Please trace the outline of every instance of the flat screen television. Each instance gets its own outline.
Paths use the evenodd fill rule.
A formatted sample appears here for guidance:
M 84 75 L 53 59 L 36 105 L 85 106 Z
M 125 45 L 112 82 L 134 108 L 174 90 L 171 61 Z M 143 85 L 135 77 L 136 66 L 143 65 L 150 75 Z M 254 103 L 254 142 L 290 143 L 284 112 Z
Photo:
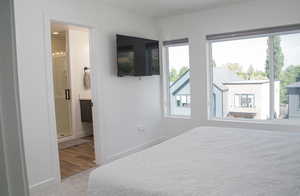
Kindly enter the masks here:
M 126 76 L 143 76 L 160 75 L 159 47 L 159 41 L 155 40 L 146 39 L 121 35 L 116 35 L 117 43 L 117 55 L 118 75 L 119 77 Z

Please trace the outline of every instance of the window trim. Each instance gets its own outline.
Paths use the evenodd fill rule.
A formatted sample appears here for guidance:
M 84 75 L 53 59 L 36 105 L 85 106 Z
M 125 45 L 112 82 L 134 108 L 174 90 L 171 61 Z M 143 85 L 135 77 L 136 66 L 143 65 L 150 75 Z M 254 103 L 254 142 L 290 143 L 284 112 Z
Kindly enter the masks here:
M 163 72 L 164 82 L 163 81 L 164 88 L 163 86 L 164 92 L 164 117 L 169 118 L 170 118 L 191 119 L 192 109 L 192 107 L 190 107 L 191 113 L 190 111 L 190 115 L 181 115 L 171 114 L 170 88 L 169 87 L 170 82 L 169 77 L 169 47 L 184 46 L 188 46 L 190 50 L 189 41 L 189 39 L 187 38 L 182 38 L 184 39 L 180 39 L 165 41 L 162 42 L 163 52 L 162 57 L 163 55 L 163 66 L 164 74 Z
M 207 100 L 208 107 L 207 112 L 208 116 L 208 120 L 220 121 L 243 122 L 266 123 L 268 124 L 285 122 L 285 124 L 295 124 L 295 120 L 287 119 L 274 119 L 275 112 L 275 108 L 273 107 L 275 102 L 274 94 L 275 88 L 274 64 L 273 59 L 274 61 L 273 50 L 273 41 L 269 42 L 271 49 L 269 54 L 272 60 L 271 61 L 270 72 L 271 70 L 270 81 L 270 110 L 269 119 L 265 120 L 255 119 L 238 119 L 226 117 L 219 118 L 212 115 L 213 114 L 211 102 L 212 98 L 213 91 L 213 68 L 210 64 L 213 62 L 212 51 L 212 44 L 219 42 L 239 40 L 255 38 L 266 37 L 270 38 L 272 40 L 275 36 L 279 36 L 300 33 L 300 24 L 293 25 L 281 26 L 276 27 L 257 29 L 245 31 L 239 31 L 230 33 L 214 34 L 208 35 L 206 36 L 207 46 L 207 72 L 208 78 L 207 76 L 208 88 L 208 102 Z
M 293 24 L 291 25 L 287 25 L 272 27 L 266 28 L 262 28 L 249 30 L 241 31 L 231 32 L 216 34 L 211 34 L 206 36 L 206 39 L 209 41 L 223 40 L 234 39 L 238 37 L 248 37 L 260 35 L 283 34 L 282 33 L 286 32 L 290 32 L 299 31 L 300 29 L 300 24 Z
M 297 97 L 298 103 L 297 102 L 298 107 L 297 105 L 297 111 L 300 111 L 300 94 L 297 95 L 298 99 Z

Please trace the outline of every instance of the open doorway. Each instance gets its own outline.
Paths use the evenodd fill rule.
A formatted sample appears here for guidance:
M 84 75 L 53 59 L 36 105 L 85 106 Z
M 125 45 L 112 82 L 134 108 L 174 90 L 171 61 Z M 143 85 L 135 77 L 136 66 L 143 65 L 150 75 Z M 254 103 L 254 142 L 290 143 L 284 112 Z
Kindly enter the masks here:
M 58 147 L 59 151 L 60 167 L 61 178 L 65 178 L 81 172 L 88 169 L 96 166 L 95 157 L 93 129 L 91 85 L 90 50 L 90 29 L 61 23 L 51 22 L 51 38 L 52 58 L 53 80 L 55 111 Z

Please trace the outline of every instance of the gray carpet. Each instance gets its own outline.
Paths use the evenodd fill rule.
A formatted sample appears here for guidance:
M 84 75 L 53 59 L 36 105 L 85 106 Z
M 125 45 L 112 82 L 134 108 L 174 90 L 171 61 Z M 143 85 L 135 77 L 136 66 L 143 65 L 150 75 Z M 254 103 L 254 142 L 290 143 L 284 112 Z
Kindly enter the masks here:
M 44 190 L 39 193 L 35 193 L 30 195 L 33 196 L 87 196 L 88 181 L 90 173 L 96 168 L 91 169 L 67 178 L 63 180 L 61 184 L 57 186 L 50 187 L 46 190 Z

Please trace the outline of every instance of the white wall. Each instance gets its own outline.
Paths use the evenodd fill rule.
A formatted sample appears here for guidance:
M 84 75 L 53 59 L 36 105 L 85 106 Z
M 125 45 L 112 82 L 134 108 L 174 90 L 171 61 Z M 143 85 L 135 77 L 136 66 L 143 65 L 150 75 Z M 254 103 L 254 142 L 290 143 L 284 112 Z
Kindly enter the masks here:
M 92 43 L 94 60 L 91 64 L 94 84 L 93 96 L 96 97 L 94 111 L 98 117 L 96 120 L 97 138 L 96 152 L 98 156 L 101 152 L 102 157 L 97 157 L 103 162 L 111 160 L 125 152 L 151 143 L 162 137 L 161 125 L 160 76 L 144 77 L 140 79 L 131 77 L 117 78 L 116 73 L 116 56 L 115 33 L 125 34 L 153 39 L 158 38 L 154 20 L 102 5 L 99 0 L 19 0 L 15 0 L 16 32 L 17 43 L 19 80 L 21 101 L 22 119 L 24 130 L 24 138 L 30 186 L 34 190 L 38 190 L 42 185 L 57 181 L 58 174 L 57 155 L 57 148 L 52 140 L 55 126 L 53 126 L 54 117 L 48 115 L 49 105 L 53 105 L 51 90 L 46 87 L 51 84 L 47 80 L 50 65 L 46 62 L 49 57 L 45 53 L 45 48 L 49 48 L 50 34 L 45 38 L 45 30 L 49 29 L 46 18 L 66 21 L 76 24 L 83 24 L 93 27 L 92 35 L 94 42 Z M 137 132 L 137 126 L 145 127 L 145 132 Z
M 83 79 L 84 71 L 84 67 L 90 67 L 90 60 L 89 53 L 90 55 L 89 46 L 89 31 L 79 30 L 74 29 L 70 28 L 68 32 L 69 53 L 70 65 L 71 83 L 72 105 L 72 127 L 73 137 L 77 138 L 80 137 L 92 134 L 93 130 L 91 124 L 92 123 L 82 123 L 81 119 L 80 104 L 80 98 L 87 99 L 92 99 L 91 89 L 86 89 L 84 86 Z
M 164 129 L 170 135 L 176 135 L 189 128 L 201 125 L 236 126 L 237 127 L 246 126 L 250 128 L 279 129 L 284 128 L 284 130 L 289 129 L 295 129 L 294 126 L 269 125 L 268 123 L 261 123 L 257 124 L 208 121 L 207 109 L 208 107 L 207 100 L 207 52 L 206 35 L 243 30 L 291 24 L 300 23 L 300 14 L 299 10 L 300 4 L 300 0 L 289 0 L 285 1 L 279 0 L 258 0 L 254 1 L 232 5 L 225 7 L 198 12 L 184 15 L 169 17 L 160 20 L 161 40 L 169 40 L 188 37 L 190 42 L 191 83 L 192 103 L 192 118 L 188 120 L 186 119 L 174 119 L 170 118 L 164 119 Z

